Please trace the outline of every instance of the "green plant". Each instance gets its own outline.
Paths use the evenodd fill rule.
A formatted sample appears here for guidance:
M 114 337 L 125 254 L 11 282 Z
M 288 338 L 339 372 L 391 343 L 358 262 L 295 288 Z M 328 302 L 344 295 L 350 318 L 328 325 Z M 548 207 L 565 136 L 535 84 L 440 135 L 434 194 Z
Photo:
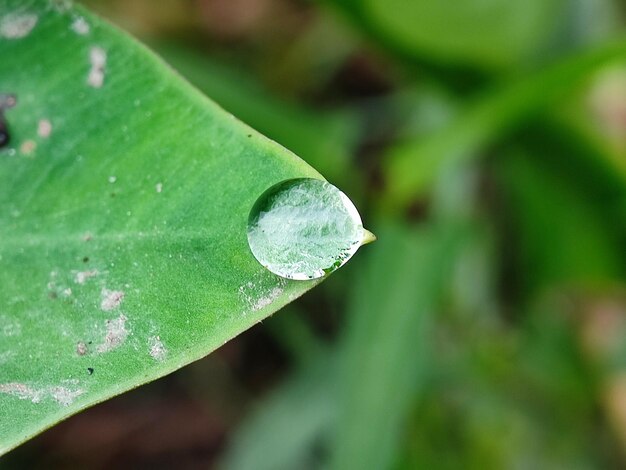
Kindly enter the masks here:
M 5 112 L 10 141 L 0 151 L 0 204 L 3 209 L 0 221 L 0 291 L 2 338 L 0 345 L 0 454 L 68 416 L 101 401 L 169 373 L 204 356 L 317 284 L 318 280 L 292 281 L 272 274 L 253 258 L 247 239 L 248 215 L 256 200 L 267 189 L 286 179 L 322 177 L 303 161 L 235 119 L 182 80 L 150 51 L 83 9 L 60 2 L 1 1 L 0 43 L 3 57 L 0 67 L 0 91 L 13 101 Z M 303 216 L 333 229 L 328 219 L 343 209 L 339 200 L 323 212 L 305 212 Z M 326 184 L 301 203 L 303 208 L 335 190 Z M 315 249 L 341 245 L 341 237 L 326 242 L 316 234 Z M 351 252 L 361 242 L 350 238 Z
M 326 0 L 318 2 L 295 0 L 168 0 L 82 0 L 100 14 L 140 38 L 207 96 L 254 128 L 285 146 L 350 194 L 379 238 L 373 250 L 365 250 L 327 281 L 207 357 L 167 376 L 77 415 L 3 457 L 0 467 L 64 467 L 217 466 L 228 470 L 476 468 L 623 468 L 626 448 L 625 388 L 626 340 L 626 69 L 625 10 L 619 0 Z M 232 171 L 256 187 L 238 213 L 243 219 L 257 197 L 280 179 L 315 175 L 303 164 L 277 149 L 262 155 L 281 154 L 282 177 L 246 173 L 242 164 Z M 210 294 L 184 273 L 202 273 L 202 243 L 197 256 L 170 276 L 197 287 L 179 296 L 184 300 Z M 194 184 L 185 215 L 207 189 L 196 164 L 183 175 Z M 167 101 L 162 119 L 182 126 L 189 114 Z M 253 142 L 227 138 L 242 149 L 277 148 L 256 136 Z M 238 261 L 260 270 L 241 239 Z M 104 187 L 125 189 L 120 175 L 105 170 L 98 178 L 119 177 Z M 13 136 L 18 107 L 3 110 Z M 176 145 L 166 137 L 172 155 L 183 132 L 176 126 Z M 141 80 L 126 63 L 130 86 Z M 251 323 L 265 316 L 265 310 L 248 317 Z M 161 179 L 161 197 L 172 187 Z M 21 280 L 31 275 L 15 266 Z M 237 135 L 238 124 L 223 124 Z M 168 301 L 154 297 L 154 308 Z M 102 138 L 95 128 L 88 137 Z

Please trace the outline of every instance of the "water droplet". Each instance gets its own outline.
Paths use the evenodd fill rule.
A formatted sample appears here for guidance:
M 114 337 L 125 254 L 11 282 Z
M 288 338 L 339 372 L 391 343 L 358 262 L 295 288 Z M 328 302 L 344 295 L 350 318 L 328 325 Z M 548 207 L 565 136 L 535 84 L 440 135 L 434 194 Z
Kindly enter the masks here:
M 338 189 L 329 183 L 320 179 L 301 178 L 282 182 L 270 188 L 259 197 L 250 213 L 248 223 L 248 240 L 252 253 L 261 264 L 275 274 L 288 279 L 303 280 L 319 278 L 341 267 L 357 250 L 365 240 L 367 231 L 363 228 L 360 216 L 352 202 Z

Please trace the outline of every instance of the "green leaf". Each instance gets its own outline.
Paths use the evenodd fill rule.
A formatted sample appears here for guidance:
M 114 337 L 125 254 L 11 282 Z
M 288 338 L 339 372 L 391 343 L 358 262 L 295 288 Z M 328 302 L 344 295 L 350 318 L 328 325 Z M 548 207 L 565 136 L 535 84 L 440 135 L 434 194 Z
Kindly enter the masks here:
M 11 140 L 0 152 L 0 454 L 65 418 L 103 400 L 164 375 L 202 357 L 314 286 L 318 281 L 292 281 L 273 275 L 254 259 L 247 242 L 247 217 L 258 196 L 278 182 L 294 178 L 321 178 L 318 173 L 294 155 L 245 126 L 195 90 L 144 47 L 82 9 L 70 7 L 67 2 L 0 0 L 0 93 L 15 94 L 18 103 L 9 109 L 6 95 L 2 102 Z
M 591 187 L 592 174 L 586 175 L 587 180 L 569 181 L 562 169 L 564 165 L 576 165 L 571 152 L 564 152 L 552 163 L 556 150 L 548 146 L 549 140 L 544 138 L 541 143 L 546 147 L 543 152 L 535 147 L 532 154 L 527 151 L 511 153 L 497 165 L 506 207 L 505 222 L 510 229 L 506 243 L 515 247 L 515 257 L 518 262 L 516 277 L 524 293 L 531 299 L 555 287 L 578 286 L 606 289 L 623 276 L 624 258 L 620 247 L 623 243 L 621 236 L 622 231 L 614 232 L 621 224 L 615 217 L 608 219 L 599 205 Z M 606 197 L 601 201 L 609 207 L 614 201 Z
M 414 230 L 392 224 L 385 224 L 379 245 L 357 277 L 349 305 L 350 320 L 341 356 L 337 432 L 334 448 L 332 469 L 357 468 L 380 469 L 391 468 L 402 437 L 402 425 L 411 406 L 415 391 L 428 370 L 429 335 L 432 330 L 433 314 L 438 305 L 451 263 L 457 253 L 458 237 L 444 225 L 438 227 L 430 225 Z
M 172 43 L 157 43 L 155 46 L 158 53 L 192 83 L 222 106 L 235 114 L 238 118 L 294 152 L 321 172 L 332 181 L 349 184 L 351 178 L 347 178 L 349 157 L 356 145 L 358 130 L 358 124 L 355 113 L 341 111 L 323 112 L 315 111 L 275 97 L 252 78 L 235 67 L 230 67 L 197 52 Z
M 508 0 L 466 0 L 461 2 L 454 0 L 431 1 L 427 0 L 335 0 L 377 38 L 406 55 L 414 58 L 427 57 L 440 62 L 470 64 L 486 68 L 497 68 L 508 67 L 527 61 L 535 55 L 540 47 L 548 42 L 551 30 L 554 26 L 564 3 L 562 0 L 530 0 L 522 2 L 512 2 Z
M 263 400 L 235 432 L 230 446 L 226 451 L 219 468 L 226 470 L 287 470 L 297 468 L 320 468 L 321 456 L 319 450 L 320 445 L 331 432 L 337 414 L 336 391 L 336 367 L 328 353 L 324 352 L 315 356 L 313 360 Z
M 431 187 L 436 177 L 442 169 L 466 160 L 476 158 L 484 148 L 542 111 L 558 104 L 561 99 L 577 87 L 595 71 L 616 59 L 626 57 L 626 41 L 621 39 L 564 60 L 526 79 L 520 80 L 492 93 L 475 104 L 471 105 L 446 127 L 427 137 L 400 142 L 390 149 L 385 166 L 387 180 L 394 183 L 389 186 L 385 204 L 392 206 L 405 206 L 415 197 L 421 195 Z
M 609 64 L 591 77 L 586 86 L 576 90 L 569 96 L 564 105 L 554 109 L 552 113 L 564 128 L 568 129 L 571 138 L 588 142 L 584 146 L 595 148 L 596 158 L 599 164 L 603 163 L 614 176 L 626 181 L 626 138 L 620 130 L 619 108 L 626 99 L 626 67 L 623 60 Z

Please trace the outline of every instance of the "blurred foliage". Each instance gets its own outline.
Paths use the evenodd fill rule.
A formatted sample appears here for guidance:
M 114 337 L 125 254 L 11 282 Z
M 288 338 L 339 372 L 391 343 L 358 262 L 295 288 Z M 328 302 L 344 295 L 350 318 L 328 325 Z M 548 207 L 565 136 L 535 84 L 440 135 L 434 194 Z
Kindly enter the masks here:
M 199 462 L 228 469 L 583 468 L 625 468 L 626 460 L 626 44 L 623 3 L 616 0 L 440 0 L 326 0 L 312 3 L 301 0 L 90 1 L 89 5 L 153 45 L 180 72 L 229 111 L 302 156 L 348 193 L 365 212 L 362 217 L 379 241 L 308 296 L 203 361 L 147 388 L 104 405 L 121 413 L 154 395 L 169 397 L 160 406 L 187 395 L 213 418 L 205 422 L 212 432 L 181 443 L 173 437 L 193 419 L 188 417 L 160 433 L 149 453 L 110 438 L 107 452 L 80 452 L 81 443 L 69 439 L 99 408 L 81 414 L 12 455 L 12 462 L 99 466 L 176 462 L 191 467 Z
M 447 0 L 436 2 L 425 0 L 408 1 L 404 0 L 337 0 L 336 3 L 343 7 L 369 31 L 378 38 L 409 57 L 419 60 L 427 59 L 448 63 L 462 63 L 468 65 L 493 69 L 517 66 L 529 59 L 548 43 L 551 34 L 564 12 L 565 2 L 561 0 L 535 0 L 511 2 L 500 0 L 458 2 Z

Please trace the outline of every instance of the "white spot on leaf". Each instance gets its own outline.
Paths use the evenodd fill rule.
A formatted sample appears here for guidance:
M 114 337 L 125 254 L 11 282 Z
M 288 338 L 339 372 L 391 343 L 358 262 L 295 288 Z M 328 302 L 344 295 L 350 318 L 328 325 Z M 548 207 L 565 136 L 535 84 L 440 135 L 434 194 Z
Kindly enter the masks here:
M 56 386 L 38 389 L 23 383 L 13 382 L 12 383 L 0 384 L 0 393 L 2 393 L 13 396 L 21 400 L 29 400 L 33 403 L 39 403 L 46 399 L 51 399 L 63 406 L 68 406 L 73 403 L 76 398 L 85 392 L 81 389 L 72 389 L 62 386 Z
M 71 26 L 71 28 L 76 34 L 83 35 L 87 35 L 90 31 L 90 27 L 86 20 L 82 17 L 77 17 L 73 22 Z
M 149 352 L 152 358 L 158 361 L 164 360 L 167 354 L 167 350 L 164 345 L 159 336 L 153 336 L 148 339 Z
M 106 61 L 107 61 L 107 55 L 105 50 L 97 46 L 95 46 L 90 49 L 90 58 L 91 68 L 86 82 L 92 87 L 97 88 L 101 88 L 104 82 Z
M 249 306 L 252 311 L 258 311 L 268 306 L 278 299 L 284 291 L 284 284 L 282 280 L 280 285 L 269 288 L 260 287 L 251 281 L 250 281 L 245 285 L 240 287 L 239 291 L 245 303 Z
M 129 333 L 126 326 L 127 317 L 122 314 L 117 318 L 106 321 L 106 334 L 103 343 L 96 348 L 99 353 L 105 353 L 115 349 L 124 343 Z
M 48 138 L 50 135 L 52 131 L 52 126 L 51 122 L 47 119 L 41 119 L 38 123 L 38 132 L 39 137 L 44 138 Z
M 76 353 L 80 356 L 84 356 L 88 351 L 87 345 L 82 341 L 79 341 L 76 346 Z
M 253 310 L 256 311 L 266 307 L 275 301 L 283 292 L 283 288 L 279 287 L 274 287 L 270 292 L 263 296 L 257 299 L 253 306 Z
M 48 392 L 55 401 L 63 406 L 68 406 L 73 403 L 76 398 L 85 392 L 81 389 L 72 390 L 65 387 L 57 386 L 59 387 L 53 387 L 48 390 Z
M 33 14 L 19 13 L 12 13 L 4 16 L 0 21 L 0 36 L 9 39 L 18 39 L 26 37 L 32 30 L 36 26 L 38 19 L 37 15 Z
M 68 11 L 72 8 L 73 4 L 74 3 L 70 0 L 50 0 L 49 3 L 51 8 L 55 10 L 60 13 L 64 13 Z
M 123 291 L 111 291 L 106 289 L 102 289 L 101 293 L 102 297 L 101 305 L 101 309 L 105 311 L 109 311 L 119 307 L 125 295 Z
M 14 396 L 21 400 L 29 400 L 35 403 L 39 403 L 41 400 L 41 392 L 33 389 L 25 384 L 13 382 L 13 383 L 0 384 L 0 393 L 3 393 Z
M 100 273 L 96 270 L 89 270 L 91 271 L 87 271 L 77 272 L 74 279 L 76 283 L 80 284 L 84 284 L 89 278 L 97 276 Z

